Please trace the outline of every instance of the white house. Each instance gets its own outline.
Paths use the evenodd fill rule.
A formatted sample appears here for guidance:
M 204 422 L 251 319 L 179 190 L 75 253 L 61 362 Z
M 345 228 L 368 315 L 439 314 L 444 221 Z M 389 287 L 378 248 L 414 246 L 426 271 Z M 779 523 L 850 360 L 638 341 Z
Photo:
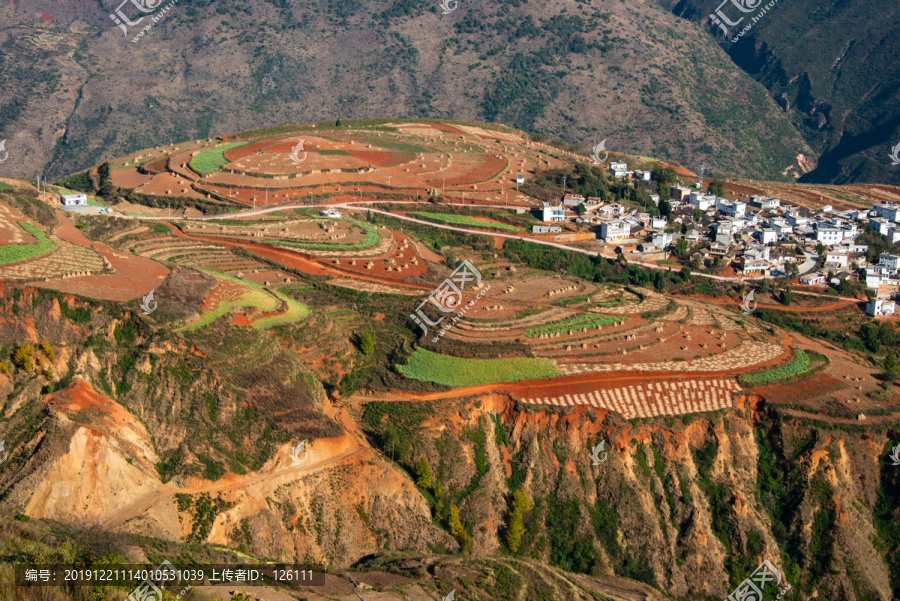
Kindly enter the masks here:
M 663 249 L 667 248 L 673 241 L 674 237 L 672 233 L 662 232 L 655 232 L 652 236 L 652 244 L 658 248 Z
M 774 242 L 778 239 L 778 233 L 775 229 L 767 228 L 763 228 L 757 232 L 757 237 L 762 244 L 768 244 Z
M 716 205 L 717 210 L 726 215 L 737 217 L 745 217 L 747 204 L 740 201 L 735 201 L 719 198 Z
M 716 205 L 716 197 L 713 195 L 708 195 L 696 192 L 690 194 L 690 204 L 702 211 L 706 211 Z
M 887 268 L 891 270 L 896 270 L 900 265 L 900 256 L 887 253 L 882 253 L 879 257 L 879 265 Z
M 544 202 L 542 208 L 542 220 L 545 222 L 557 222 L 565 220 L 565 210 L 563 206 L 552 206 L 549 202 Z
M 896 307 L 896 303 L 892 300 L 873 298 L 867 302 L 865 311 L 867 315 L 874 317 L 894 314 Z
M 829 251 L 825 253 L 825 259 L 824 266 L 842 269 L 848 268 L 849 262 L 849 258 L 847 252 L 833 251 Z
M 517 184 L 521 184 L 525 183 L 525 176 L 523 175 L 517 175 L 517 176 L 516 180 Z
M 826 276 L 818 272 L 814 272 L 807 274 L 800 276 L 800 283 L 803 285 L 816 285 L 825 284 L 826 280 Z
M 609 173 L 615 177 L 625 177 L 627 173 L 627 163 L 623 162 L 611 162 L 609 166 Z
M 785 224 L 773 224 L 773 229 L 781 236 L 788 235 L 786 234 L 791 234 L 793 230 L 792 226 Z
M 76 206 L 87 205 L 87 195 L 80 193 L 75 194 L 61 194 L 60 197 L 61 204 L 64 206 Z
M 633 176 L 636 179 L 644 181 L 650 181 L 651 177 L 651 171 L 634 170 Z
M 874 211 L 880 216 L 891 221 L 898 221 L 898 215 L 900 215 L 900 205 L 888 202 L 884 203 L 876 204 L 873 207 Z
M 843 240 L 844 234 L 844 230 L 836 228 L 823 227 L 825 228 L 818 228 L 816 232 L 816 240 L 826 245 L 831 245 L 838 244 Z
M 532 233 L 535 234 L 560 233 L 563 229 L 559 226 L 541 225 L 532 225 Z
M 649 222 L 650 229 L 661 229 L 666 227 L 667 223 L 666 218 L 662 217 L 652 217 Z
M 321 215 L 332 218 L 341 218 L 341 212 L 336 209 L 327 209 L 322 211 L 321 210 Z
M 628 239 L 630 235 L 631 226 L 627 223 L 623 221 L 606 221 L 601 224 L 601 238 L 607 242 L 619 242 Z
M 598 215 L 608 218 L 614 219 L 622 216 L 625 211 L 623 206 L 617 203 L 613 203 L 599 208 L 596 211 Z
M 787 216 L 787 222 L 796 228 L 808 225 L 810 220 L 808 218 L 804 217 L 798 213 Z
M 758 195 L 751 196 L 751 205 L 760 209 L 777 209 L 780 205 L 780 199 L 773 197 L 769 197 Z

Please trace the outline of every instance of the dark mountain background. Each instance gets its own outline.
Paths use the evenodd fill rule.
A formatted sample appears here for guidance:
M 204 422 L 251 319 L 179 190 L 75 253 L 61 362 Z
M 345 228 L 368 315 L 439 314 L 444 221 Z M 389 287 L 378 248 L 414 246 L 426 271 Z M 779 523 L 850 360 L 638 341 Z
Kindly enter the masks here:
M 140 148 L 277 124 L 349 118 L 426 117 L 503 122 L 526 131 L 592 146 L 606 139 L 606 149 L 677 161 L 697 171 L 700 165 L 729 174 L 782 180 L 804 174 L 824 152 L 819 168 L 804 176 L 817 181 L 900 181 L 900 171 L 891 168 L 886 150 L 898 127 L 897 67 L 891 62 L 896 44 L 889 35 L 897 8 L 879 0 L 866 7 L 816 8 L 817 30 L 798 20 L 813 3 L 783 0 L 739 44 L 719 43 L 704 20 L 714 5 L 658 2 L 500 0 L 488 3 L 459 0 L 457 9 L 444 15 L 437 0 L 216 0 L 178 0 L 167 10 L 156 8 L 157 24 L 147 17 L 126 36 L 110 18 L 118 1 L 0 0 L 0 135 L 11 155 L 0 174 L 59 176 Z M 130 2 L 122 10 L 133 20 L 141 13 Z M 837 27 L 846 14 L 852 15 L 852 28 Z M 829 70 L 838 57 L 845 61 L 837 74 Z
M 660 0 L 665 6 L 691 22 L 708 27 L 734 62 L 767 89 L 796 129 L 819 156 L 817 168 L 800 180 L 815 183 L 877 182 L 897 184 L 900 180 L 900 167 L 892 165 L 889 155 L 900 139 L 900 4 L 890 0 L 851 2 L 835 0 L 780 0 L 737 42 L 726 41 L 718 27 L 713 28 L 708 16 L 720 5 L 718 1 L 696 0 Z M 721 9 L 734 21 L 741 13 L 730 2 Z

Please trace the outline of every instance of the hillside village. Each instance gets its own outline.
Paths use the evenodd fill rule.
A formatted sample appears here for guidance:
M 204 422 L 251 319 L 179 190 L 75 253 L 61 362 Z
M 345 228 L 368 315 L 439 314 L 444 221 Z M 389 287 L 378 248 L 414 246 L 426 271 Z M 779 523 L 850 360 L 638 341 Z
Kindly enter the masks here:
M 533 225 L 532 234 L 562 234 L 564 223 L 590 228 L 606 250 L 642 262 L 666 262 L 671 253 L 685 267 L 725 276 L 798 278 L 802 286 L 834 287 L 848 293 L 865 288 L 870 299 L 866 312 L 873 317 L 893 313 L 900 283 L 900 255 L 882 252 L 872 260 L 869 245 L 856 242 L 857 237 L 869 227 L 891 246 L 900 240 L 900 205 L 887 202 L 874 205 L 872 209 L 836 210 L 829 205 L 813 210 L 782 203 L 777 197 L 754 195 L 745 200 L 731 199 L 702 191 L 701 182 L 692 188 L 681 184 L 670 185 L 668 199 L 654 193 L 648 195 L 654 206 L 643 209 L 576 194 L 566 194 L 559 203 L 544 202 L 539 212 L 544 225 Z M 625 162 L 609 164 L 610 175 L 632 187 L 651 180 L 650 171 L 628 170 Z

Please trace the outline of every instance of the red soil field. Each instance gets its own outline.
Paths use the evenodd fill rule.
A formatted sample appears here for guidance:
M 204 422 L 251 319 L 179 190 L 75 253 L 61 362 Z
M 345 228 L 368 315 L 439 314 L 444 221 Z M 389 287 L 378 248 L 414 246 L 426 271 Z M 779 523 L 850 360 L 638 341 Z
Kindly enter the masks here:
M 98 299 L 125 302 L 144 296 L 159 285 L 169 273 L 165 267 L 152 260 L 118 252 L 106 245 L 88 240 L 62 212 L 58 212 L 60 223 L 52 232 L 62 239 L 77 245 L 93 249 L 109 261 L 115 273 L 111 275 L 94 275 L 54 280 L 47 282 L 34 282 L 30 285 Z
M 846 388 L 847 384 L 843 381 L 833 377 L 821 370 L 819 373 L 792 383 L 778 384 L 753 388 L 753 392 L 763 397 L 768 401 L 776 403 L 793 403 L 807 400 L 822 396 Z
M 475 169 L 460 177 L 449 178 L 445 181 L 446 185 L 462 185 L 475 184 L 489 180 L 499 174 L 507 166 L 507 162 L 504 158 L 499 158 L 493 155 L 488 155 L 483 163 Z M 431 184 L 439 183 L 444 183 L 441 179 L 428 180 Z
M 137 168 L 130 168 L 116 171 L 111 171 L 110 176 L 112 183 L 116 186 L 126 188 L 136 188 L 150 181 L 154 175 L 140 173 Z

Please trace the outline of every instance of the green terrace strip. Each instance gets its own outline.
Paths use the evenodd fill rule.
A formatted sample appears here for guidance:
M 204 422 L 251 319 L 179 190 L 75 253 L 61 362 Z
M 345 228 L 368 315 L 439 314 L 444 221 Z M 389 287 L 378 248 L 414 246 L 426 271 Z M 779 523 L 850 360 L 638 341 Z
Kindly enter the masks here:
M 203 175 L 207 175 L 218 172 L 223 166 L 229 163 L 224 154 L 226 150 L 243 146 L 249 144 L 249 142 L 233 142 L 200 152 L 190 160 L 190 167 L 197 173 Z
M 247 289 L 238 299 L 220 302 L 216 308 L 202 314 L 199 320 L 176 330 L 177 331 L 187 331 L 197 329 L 211 323 L 221 316 L 226 314 L 233 309 L 241 307 L 254 307 L 261 312 L 276 311 L 279 307 L 279 300 L 287 303 L 287 309 L 284 313 L 258 319 L 251 322 L 251 326 L 256 329 L 285 324 L 305 318 L 310 312 L 306 306 L 292 299 L 277 291 L 268 289 L 258 284 L 244 280 L 222 273 L 210 270 L 201 270 L 217 278 L 230 280 L 243 286 Z
M 320 155 L 330 156 L 328 155 L 341 156 L 348 156 L 350 155 L 349 151 L 341 149 L 322 149 L 317 151 Z
M 5 264 L 28 260 L 47 253 L 51 251 L 55 248 L 55 244 L 40 230 L 29 223 L 25 222 L 19 222 L 19 225 L 34 236 L 38 240 L 38 244 L 25 244 L 0 246 L 0 264 Z
M 456 225 L 460 225 L 514 231 L 522 231 L 522 228 L 506 224 L 497 223 L 482 221 L 467 215 L 461 215 L 437 213 L 425 212 L 414 212 L 413 215 L 435 221 Z
M 270 244 L 304 248 L 325 250 L 332 249 L 336 250 L 353 249 L 363 249 L 371 247 L 377 244 L 380 238 L 377 230 L 373 227 L 367 224 L 351 220 L 341 219 L 341 221 L 347 221 L 359 227 L 365 231 L 366 235 L 366 239 L 362 242 L 354 244 L 346 244 L 312 243 L 308 243 L 278 240 L 267 240 L 266 243 Z
M 397 366 L 406 377 L 453 387 L 462 387 L 503 382 L 509 382 L 557 376 L 561 375 L 555 363 L 547 359 L 529 358 L 478 359 L 463 358 L 440 354 L 419 347 L 411 356 L 408 364 Z
M 394 142 L 377 139 L 378 140 L 370 140 L 371 144 L 381 147 L 388 148 L 402 152 L 417 153 L 429 153 L 433 151 L 416 145 L 406 143 Z
M 801 349 L 797 349 L 791 363 L 774 370 L 743 376 L 742 379 L 745 383 L 763 383 L 783 379 L 794 376 L 800 375 L 808 370 L 810 363 L 810 359 L 806 353 Z
M 13 188 L 14 187 L 10 185 L 3 182 L 0 182 L 0 190 L 12 190 Z
M 526 335 L 529 337 L 537 336 L 541 334 L 564 332 L 570 329 L 588 328 L 618 323 L 625 320 L 623 317 L 594 314 L 585 314 L 564 321 L 552 323 L 544 326 L 528 329 Z

